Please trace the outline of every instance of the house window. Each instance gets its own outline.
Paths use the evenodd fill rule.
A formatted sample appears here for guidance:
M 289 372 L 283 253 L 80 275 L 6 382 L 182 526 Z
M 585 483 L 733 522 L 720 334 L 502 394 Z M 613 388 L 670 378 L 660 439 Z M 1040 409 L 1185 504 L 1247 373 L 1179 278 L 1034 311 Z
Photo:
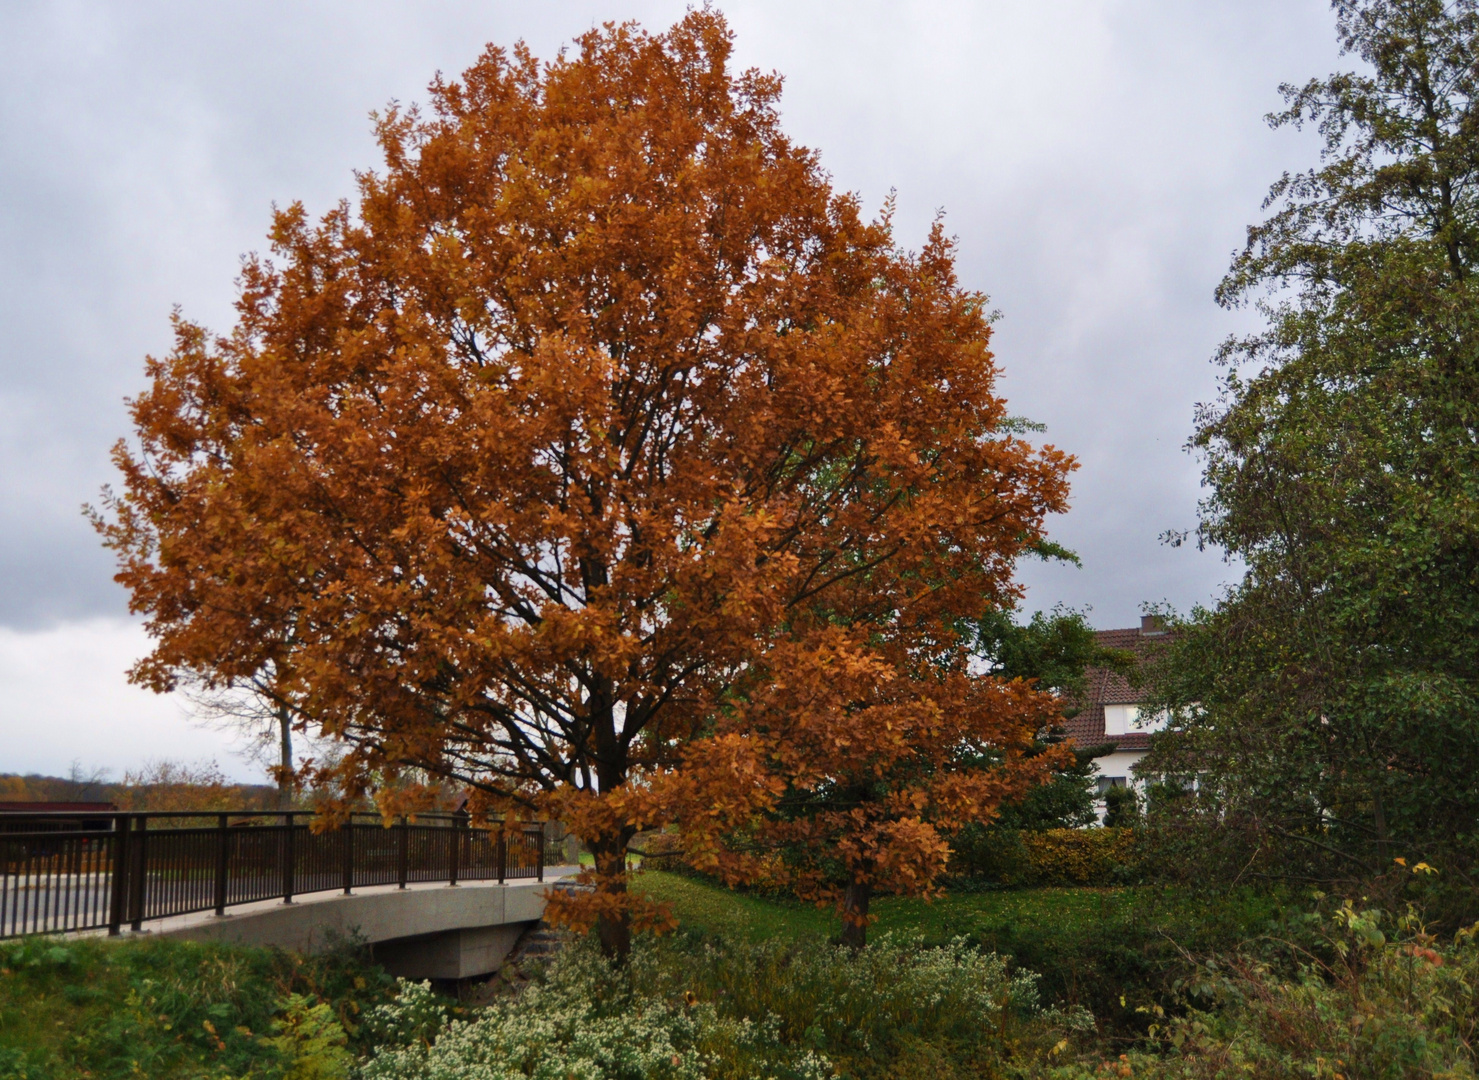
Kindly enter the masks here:
M 1138 708 L 1133 705 L 1106 705 L 1104 709 L 1105 719 L 1105 735 L 1125 735 L 1137 729 L 1133 725 L 1138 717 Z
M 1123 787 L 1127 786 L 1128 781 L 1127 777 L 1118 776 L 1116 777 L 1099 777 L 1096 782 L 1096 793 L 1101 796 L 1109 789 L 1113 787 Z
M 1123 735 L 1139 732 L 1156 732 L 1164 729 L 1167 715 L 1163 712 L 1148 716 L 1143 714 L 1137 705 L 1108 705 L 1104 707 L 1106 735 Z

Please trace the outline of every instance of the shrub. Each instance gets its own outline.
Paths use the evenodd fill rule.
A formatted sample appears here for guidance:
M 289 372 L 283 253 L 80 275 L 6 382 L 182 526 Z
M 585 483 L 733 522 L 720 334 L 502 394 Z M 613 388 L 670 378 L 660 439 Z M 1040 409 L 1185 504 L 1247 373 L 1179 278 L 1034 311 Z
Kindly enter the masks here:
M 1082 1063 L 1047 1073 L 1058 1080 L 1120 1075 L 1169 1080 L 1207 1080 L 1234 1076 L 1255 1079 L 1298 1076 L 1383 1080 L 1474 1077 L 1479 1026 L 1479 953 L 1472 930 L 1460 933 L 1449 947 L 1441 947 L 1410 918 L 1397 922 L 1398 941 L 1387 941 L 1379 912 L 1358 911 L 1349 903 L 1335 914 L 1341 929 L 1329 962 L 1306 962 L 1285 973 L 1267 962 L 1241 955 L 1205 963 L 1185 987 L 1186 1013 L 1152 1025 L 1153 1049 L 1128 1054 L 1113 1063 Z
M 1134 826 L 1140 819 L 1140 801 L 1138 793 L 1133 788 L 1126 786 L 1109 787 L 1105 793 L 1105 804 L 1106 810 L 1103 824 L 1107 828 L 1122 828 Z
M 734 947 L 709 943 L 691 964 L 667 968 L 702 995 L 744 1015 L 778 1017 L 783 1038 L 812 1045 L 825 1053 L 842 1075 L 861 1078 L 915 1075 L 922 1070 L 937 1076 L 975 1075 L 972 1070 L 1005 1060 L 1040 1044 L 1060 1026 L 1092 1022 L 1086 1013 L 1063 1016 L 1040 1008 L 1036 974 L 1021 970 L 1009 972 L 1005 959 L 959 940 L 926 948 L 917 935 L 883 934 L 861 953 L 812 945 Z
M 674 831 L 653 830 L 638 834 L 628 843 L 628 851 L 640 857 L 640 864 L 644 869 L 657 870 L 675 870 L 682 873 L 687 868 L 682 837 Z
M 1141 858 L 1137 833 L 1129 829 L 1057 829 L 1037 831 L 1021 831 L 992 828 L 957 837 L 951 866 L 955 873 L 968 878 L 1008 886 L 1101 885 L 1121 884 L 1136 878 Z
M 924 1075 L 941 1078 L 989 1075 L 1008 1058 L 1029 1056 L 1056 1043 L 1061 1027 L 1090 1023 L 1085 1015 L 1065 1016 L 1038 1008 L 1034 975 L 1008 973 L 1002 960 L 956 941 L 942 948 L 925 948 L 916 940 L 885 935 L 858 954 L 819 943 L 746 945 L 686 938 L 639 941 L 625 970 L 611 967 L 588 942 L 569 948 L 547 976 L 516 1001 L 497 1002 L 475 1020 L 450 1022 L 433 1042 L 380 1053 L 366 1066 L 366 1080 L 500 1080 L 505 1077 L 696 1078 L 819 1078 L 840 1075 L 865 1080 Z M 395 1028 L 403 1011 L 424 1008 L 425 988 L 408 987 L 396 1002 L 381 1009 L 376 1022 Z
M 503 1080 L 577 1077 L 586 1080 L 703 1080 L 707 1077 L 764 1075 L 791 1080 L 821 1080 L 832 1075 L 825 1060 L 809 1048 L 787 1046 L 780 1038 L 776 1020 L 767 1016 L 758 1023 L 721 1017 L 712 1002 L 671 1001 L 636 989 L 642 982 L 634 973 L 646 969 L 644 949 L 635 949 L 627 971 L 613 969 L 588 941 L 566 949 L 542 984 L 531 985 L 518 999 L 495 1002 L 471 1021 L 451 1020 L 431 1041 L 389 1047 L 376 1053 L 364 1066 L 364 1080 Z M 397 1000 L 378 1009 L 376 1025 L 401 1031 L 435 1006 L 428 984 L 405 984 Z
M 1130 829 L 1105 828 L 1101 829 L 1064 829 L 1024 834 L 1022 840 L 1030 883 L 1040 885 L 1077 885 L 1108 884 L 1121 880 L 1135 863 L 1137 835 Z
M 284 1001 L 281 1014 L 272 1021 L 273 1037 L 262 1039 L 263 1043 L 278 1051 L 287 1066 L 281 1080 L 348 1080 L 354 1065 L 354 1059 L 345 1048 L 348 1037 L 329 1004 L 298 994 L 292 994 Z
M 388 998 L 394 983 L 350 945 L 325 956 L 303 957 L 275 950 L 183 942 L 153 937 L 127 940 L 29 938 L 0 943 L 0 1076 L 10 1080 L 60 1080 L 64 1077 L 237 1078 L 242 1076 L 323 1080 L 347 1075 L 355 1052 L 367 1049 L 359 1025 L 362 1014 Z

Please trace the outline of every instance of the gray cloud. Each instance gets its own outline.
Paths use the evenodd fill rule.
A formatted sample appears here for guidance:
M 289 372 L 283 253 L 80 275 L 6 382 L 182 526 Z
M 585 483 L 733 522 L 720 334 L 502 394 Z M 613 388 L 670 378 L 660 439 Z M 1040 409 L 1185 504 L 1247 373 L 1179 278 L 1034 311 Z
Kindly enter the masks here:
M 784 109 L 790 133 L 820 150 L 836 181 L 876 207 L 896 187 L 900 238 L 917 244 L 938 208 L 960 240 L 962 276 L 1005 312 L 996 344 L 1013 410 L 1048 423 L 1050 440 L 1080 456 L 1073 511 L 1054 525 L 1057 536 L 1083 556 L 1084 569 L 1026 567 L 1032 605 L 1092 604 L 1099 623 L 1125 624 L 1143 600 L 1207 600 L 1229 572 L 1214 556 L 1159 546 L 1158 533 L 1193 524 L 1198 468 L 1182 451 L 1195 401 L 1213 394 L 1212 349 L 1240 320 L 1214 307 L 1210 293 L 1272 178 L 1313 158 L 1310 138 L 1268 132 L 1260 116 L 1277 103 L 1275 87 L 1337 66 L 1327 6 L 1320 0 L 1001 0 L 940 3 L 727 3 L 742 62 L 787 74 Z M 525 37 L 541 56 L 599 20 L 633 17 L 660 28 L 682 14 L 683 3 L 268 3 L 228 5 L 90 2 L 6 5 L 0 12 L 0 624 L 21 630 L 123 612 L 124 598 L 77 507 L 110 479 L 107 449 L 128 428 L 122 398 L 140 388 L 143 355 L 167 349 L 170 306 L 218 328 L 228 327 L 238 255 L 261 245 L 270 204 L 302 198 L 315 212 L 352 193 L 352 170 L 376 164 L 366 114 L 391 99 L 416 100 L 433 71 L 460 72 L 488 42 Z

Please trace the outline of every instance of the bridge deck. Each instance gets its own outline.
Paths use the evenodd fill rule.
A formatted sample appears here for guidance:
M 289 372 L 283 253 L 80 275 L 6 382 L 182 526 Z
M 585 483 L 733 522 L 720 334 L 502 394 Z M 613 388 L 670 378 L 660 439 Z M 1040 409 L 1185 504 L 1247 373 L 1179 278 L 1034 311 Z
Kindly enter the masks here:
M 562 877 L 576 873 L 578 867 L 546 867 L 546 882 L 516 881 L 505 884 L 477 881 L 451 886 L 441 883 L 408 884 L 403 890 L 394 886 L 357 887 L 351 895 L 324 893 L 303 895 L 290 904 L 272 900 L 230 908 L 226 916 L 198 913 L 151 920 L 139 933 L 189 940 L 277 946 L 298 951 L 314 951 L 354 936 L 372 944 L 463 929 L 536 921 L 543 915 L 545 891 Z

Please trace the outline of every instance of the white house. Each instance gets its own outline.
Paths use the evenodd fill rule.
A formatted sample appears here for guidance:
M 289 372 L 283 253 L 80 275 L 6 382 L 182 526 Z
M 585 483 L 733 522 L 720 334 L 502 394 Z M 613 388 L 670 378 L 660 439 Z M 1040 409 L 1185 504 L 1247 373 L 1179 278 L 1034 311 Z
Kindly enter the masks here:
M 1087 673 L 1086 695 L 1079 712 L 1063 724 L 1063 732 L 1081 748 L 1112 746 L 1110 752 L 1095 759 L 1100 796 L 1111 786 L 1144 786 L 1136 777 L 1136 766 L 1148 751 L 1150 734 L 1164 726 L 1164 716 L 1143 716 L 1140 707 L 1144 695 L 1117 672 L 1092 667 Z M 1133 653 L 1142 659 L 1158 645 L 1168 641 L 1168 634 L 1155 616 L 1144 616 L 1138 628 L 1098 631 L 1096 636 L 1101 646 Z

